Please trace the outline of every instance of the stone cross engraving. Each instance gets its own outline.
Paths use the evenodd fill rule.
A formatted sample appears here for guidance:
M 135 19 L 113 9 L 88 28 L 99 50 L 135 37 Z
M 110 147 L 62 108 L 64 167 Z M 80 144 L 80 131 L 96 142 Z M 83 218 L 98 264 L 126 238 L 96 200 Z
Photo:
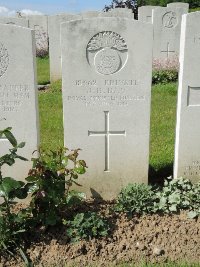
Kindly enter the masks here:
M 163 53 L 167 53 L 167 60 L 169 58 L 170 54 L 171 53 L 175 53 L 175 51 L 170 51 L 170 45 L 168 41 L 167 46 L 167 47 L 166 51 L 160 51 Z
M 110 160 L 109 156 L 110 152 L 110 136 L 126 136 L 126 132 L 124 131 L 110 131 L 110 124 L 109 115 L 109 111 L 104 111 L 105 117 L 105 130 L 103 131 L 88 131 L 88 136 L 104 136 L 105 138 L 105 172 L 109 172 L 109 164 Z
M 146 16 L 146 21 L 148 22 L 152 22 L 152 16 Z

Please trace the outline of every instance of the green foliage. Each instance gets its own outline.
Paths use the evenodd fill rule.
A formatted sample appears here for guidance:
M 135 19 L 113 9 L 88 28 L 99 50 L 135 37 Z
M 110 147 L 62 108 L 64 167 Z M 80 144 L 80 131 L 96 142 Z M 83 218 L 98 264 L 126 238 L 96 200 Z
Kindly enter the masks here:
M 37 72 L 38 84 L 42 85 L 49 84 L 50 82 L 49 61 L 49 57 L 47 56 L 43 58 L 39 57 L 38 56 L 36 60 L 37 64 Z
M 103 219 L 95 212 L 88 212 L 84 213 L 80 213 L 76 214 L 72 221 L 63 220 L 63 224 L 67 226 L 67 234 L 72 242 L 76 242 L 82 239 L 90 240 L 88 239 L 103 237 L 108 235 L 109 227 L 107 221 Z
M 51 149 L 52 150 L 56 150 L 60 147 L 64 147 L 63 139 L 64 141 L 63 131 L 64 133 L 63 126 L 63 113 L 61 87 L 61 81 L 57 81 L 57 82 L 52 83 L 50 87 L 50 90 L 42 92 L 41 90 L 39 93 L 39 110 L 41 134 L 41 145 L 43 149 L 47 150 Z M 47 116 L 47 114 L 51 114 L 51 116 Z
M 166 213 L 176 213 L 182 210 L 188 210 L 188 218 L 194 218 L 200 215 L 200 183 L 194 184 L 189 180 L 184 178 L 174 179 L 168 178 L 164 183 L 163 189 L 158 188 L 154 188 L 154 189 L 150 186 L 142 184 L 129 184 L 126 188 L 122 189 L 117 198 L 117 202 L 114 209 L 118 212 L 124 212 L 130 215 L 136 214 L 155 213 L 159 212 Z
M 79 150 L 80 149 L 74 150 L 70 154 L 66 155 L 66 151 L 69 149 L 61 149 L 55 152 L 51 150 L 48 154 L 43 152 L 41 149 L 39 152 L 39 157 L 33 159 L 33 168 L 29 171 L 29 175 L 26 179 L 28 183 L 29 191 L 32 195 L 32 199 L 30 204 L 33 217 L 35 224 L 41 224 L 46 226 L 50 225 L 54 225 L 61 221 L 60 211 L 66 206 L 76 202 L 80 202 L 83 196 L 82 194 L 68 191 L 73 184 L 80 186 L 77 182 L 78 176 L 85 173 L 87 167 L 85 161 L 81 160 L 78 160 Z
M 153 168 L 158 174 L 161 180 L 163 176 L 166 177 L 172 174 L 172 164 L 174 157 L 174 151 L 175 131 L 174 131 L 176 124 L 175 120 L 176 116 L 176 102 L 177 88 L 176 84 L 173 83 L 169 84 L 162 84 L 156 85 L 152 87 L 152 94 L 151 117 L 151 126 L 150 149 L 150 164 Z
M 161 84 L 166 84 L 172 82 L 176 82 L 178 79 L 178 71 L 176 70 L 154 70 L 153 72 L 152 79 L 152 83 L 154 84 L 163 83 Z
M 119 212 L 123 212 L 127 213 L 131 215 L 135 213 L 140 214 L 150 213 L 153 210 L 154 196 L 152 189 L 152 187 L 144 184 L 129 184 L 129 185 L 122 189 L 117 198 L 117 202 L 114 209 Z
M 9 153 L 4 155 L 0 159 L 0 197 L 3 201 L 0 205 L 0 251 L 4 252 L 4 251 L 8 252 L 13 255 L 12 251 L 18 250 L 26 262 L 28 262 L 23 252 L 21 247 L 23 243 L 22 235 L 26 230 L 26 223 L 27 215 L 25 211 L 21 211 L 14 213 L 12 210 L 13 200 L 16 198 L 21 199 L 25 199 L 27 196 L 27 189 L 25 183 L 21 181 L 18 181 L 10 177 L 3 177 L 2 172 L 2 168 L 5 164 L 11 166 L 15 164 L 16 159 L 24 160 L 25 162 L 26 159 L 18 155 L 17 152 L 19 148 L 23 148 L 25 145 L 24 141 L 18 145 L 17 141 L 11 131 L 10 127 L 0 131 L 0 137 L 8 140 L 12 148 L 9 149 Z
M 200 183 L 196 184 L 193 184 L 190 180 L 182 178 L 177 179 L 173 179 L 167 178 L 169 179 L 165 180 L 164 186 L 161 191 L 156 192 L 157 203 L 156 201 L 154 204 L 154 210 L 155 212 L 160 211 L 164 213 L 168 213 L 177 212 L 181 210 L 189 210 L 188 217 L 193 218 L 199 215 L 200 215 Z

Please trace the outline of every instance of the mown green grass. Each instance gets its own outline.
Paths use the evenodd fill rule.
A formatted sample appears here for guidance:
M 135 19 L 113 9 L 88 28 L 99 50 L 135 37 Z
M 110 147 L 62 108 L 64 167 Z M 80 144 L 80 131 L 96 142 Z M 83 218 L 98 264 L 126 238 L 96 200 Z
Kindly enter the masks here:
M 43 85 L 48 84 L 50 80 L 49 62 L 49 58 L 47 57 L 41 58 L 37 57 L 36 61 L 37 65 L 37 74 L 38 84 Z
M 63 127 L 62 102 L 61 85 L 61 81 L 58 81 L 52 85 L 50 90 L 48 91 L 43 91 L 39 92 L 39 106 L 40 128 L 40 135 L 41 141 L 40 139 L 41 148 L 44 149 L 48 150 L 50 149 L 55 150 L 60 147 L 63 146 L 64 139 L 63 134 Z
M 156 85 L 152 87 L 152 92 L 151 115 L 151 124 L 150 147 L 150 164 L 155 172 L 159 172 L 158 176 L 167 176 L 172 174 L 174 155 L 175 132 L 176 118 L 176 113 L 177 91 L 177 84 L 171 83 L 172 84 L 160 85 Z

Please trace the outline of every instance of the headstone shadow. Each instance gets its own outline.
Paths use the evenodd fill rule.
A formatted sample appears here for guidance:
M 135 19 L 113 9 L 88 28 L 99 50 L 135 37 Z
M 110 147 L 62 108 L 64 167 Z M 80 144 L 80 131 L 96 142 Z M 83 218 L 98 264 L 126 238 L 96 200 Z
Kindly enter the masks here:
M 164 184 L 164 180 L 168 177 L 173 175 L 173 162 L 169 163 L 171 164 L 168 164 L 161 168 L 157 170 L 150 165 L 149 168 L 149 174 L 148 181 L 150 185 L 156 185 L 163 186 Z

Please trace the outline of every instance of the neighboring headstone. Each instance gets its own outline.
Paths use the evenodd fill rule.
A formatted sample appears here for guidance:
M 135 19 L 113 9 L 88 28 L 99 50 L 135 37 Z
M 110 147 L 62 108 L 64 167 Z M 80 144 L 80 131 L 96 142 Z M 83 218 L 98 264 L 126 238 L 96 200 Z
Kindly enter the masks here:
M 9 17 L 2 17 L 4 16 L 0 17 L 0 23 L 3 24 L 8 24 L 20 26 L 29 28 L 27 27 L 29 27 L 29 23 L 27 19 L 23 18 Z
M 87 173 L 78 180 L 82 185 L 81 190 L 86 192 L 88 196 L 101 197 L 108 199 L 115 197 L 122 187 L 130 183 L 148 183 L 149 151 L 150 112 L 151 92 L 152 54 L 152 25 L 139 22 L 131 19 L 117 18 L 95 18 L 73 21 L 62 24 L 61 29 L 62 64 L 64 127 L 64 135 L 65 145 L 71 149 L 82 148 L 81 157 L 87 162 L 88 168 Z
M 29 26 L 30 28 L 35 30 L 36 48 L 37 55 L 41 55 L 49 53 L 48 52 L 48 16 L 44 15 L 30 15 L 25 17 L 29 20 Z
M 19 154 L 31 160 L 33 151 L 38 149 L 39 142 L 38 125 L 38 110 L 37 97 L 36 74 L 35 53 L 34 38 L 34 31 L 30 29 L 11 25 L 5 25 L 1 24 L 0 27 L 0 115 L 0 126 L 1 130 L 7 127 L 12 127 L 12 131 L 19 143 L 20 142 L 26 142 L 25 148 L 19 149 Z M 32 161 L 26 162 L 18 160 L 13 167 L 6 167 L 3 171 L 3 175 L 10 176 L 22 180 L 27 176 L 29 170 L 32 165 Z M 0 154 L 1 156 L 7 153 L 10 147 L 9 142 L 5 139 L 0 139 Z
M 174 174 L 174 178 L 183 177 L 188 178 L 195 182 L 200 181 L 200 128 L 199 124 L 200 112 L 200 26 L 200 12 L 195 12 L 183 16 L 181 36 L 180 61 L 179 85 L 178 92 L 177 117 L 175 151 Z
M 189 11 L 189 4 L 188 3 L 178 2 L 175 2 L 167 4 L 167 7 L 174 8 L 181 8 L 185 9 L 185 13 L 188 13 Z
M 185 10 L 181 8 L 171 8 L 159 7 L 153 10 L 153 24 L 154 32 L 153 53 L 153 57 L 157 59 L 168 59 L 176 57 L 179 55 L 181 25 L 182 15 L 185 14 Z
M 122 17 L 127 18 L 134 19 L 134 14 L 131 9 L 125 8 L 115 8 L 113 9 L 108 10 L 110 11 L 105 12 L 101 12 L 99 16 L 102 17 Z
M 58 80 L 62 78 L 61 63 L 61 56 L 60 37 L 60 26 L 62 22 L 64 22 L 76 19 L 81 19 L 81 15 L 65 14 L 59 14 L 57 15 L 53 15 L 48 17 L 48 23 L 49 43 L 49 48 L 50 68 L 50 78 L 51 82 Z
M 98 11 L 85 11 L 87 12 L 83 12 L 79 14 L 77 14 L 81 16 L 81 18 L 89 18 L 98 17 L 98 16 L 100 12 Z
M 158 6 L 142 6 L 138 8 L 138 20 L 142 22 L 148 23 L 152 23 L 152 11 L 156 8 L 158 8 Z

